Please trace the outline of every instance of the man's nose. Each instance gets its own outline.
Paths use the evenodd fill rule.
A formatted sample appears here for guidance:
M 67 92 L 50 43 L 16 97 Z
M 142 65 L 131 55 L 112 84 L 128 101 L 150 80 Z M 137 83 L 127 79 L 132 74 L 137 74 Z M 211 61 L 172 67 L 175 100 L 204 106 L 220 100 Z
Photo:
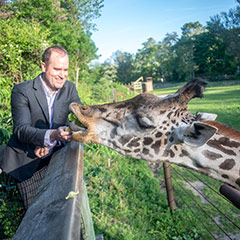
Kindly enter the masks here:
M 63 69 L 61 72 L 60 70 L 59 76 L 62 78 L 64 78 L 66 75 L 65 71 Z

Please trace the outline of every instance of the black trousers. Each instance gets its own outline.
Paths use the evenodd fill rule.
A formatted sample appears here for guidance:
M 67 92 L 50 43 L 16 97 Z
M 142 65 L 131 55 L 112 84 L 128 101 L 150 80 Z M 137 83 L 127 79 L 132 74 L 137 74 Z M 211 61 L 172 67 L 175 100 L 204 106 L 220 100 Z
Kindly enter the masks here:
M 50 159 L 50 157 L 47 158 L 42 160 L 36 171 L 31 178 L 28 179 L 22 182 L 16 182 L 17 187 L 21 196 L 24 206 L 25 210 L 29 209 L 28 208 L 31 204 L 36 194 L 36 192 L 40 184 L 46 173 L 47 169 Z

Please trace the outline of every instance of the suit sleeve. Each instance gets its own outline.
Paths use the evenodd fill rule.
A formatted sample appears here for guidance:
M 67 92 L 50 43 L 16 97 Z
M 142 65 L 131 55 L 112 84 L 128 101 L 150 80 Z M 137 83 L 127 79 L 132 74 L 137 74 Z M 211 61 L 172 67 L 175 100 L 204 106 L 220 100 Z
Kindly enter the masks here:
M 29 100 L 24 90 L 23 90 L 16 85 L 13 89 L 12 92 L 11 98 L 12 116 L 14 124 L 14 128 L 13 132 L 17 137 L 20 142 L 25 143 L 41 146 L 45 145 L 44 144 L 44 137 L 46 130 L 47 129 L 40 129 L 32 127 L 31 124 L 32 123 L 31 116 Z

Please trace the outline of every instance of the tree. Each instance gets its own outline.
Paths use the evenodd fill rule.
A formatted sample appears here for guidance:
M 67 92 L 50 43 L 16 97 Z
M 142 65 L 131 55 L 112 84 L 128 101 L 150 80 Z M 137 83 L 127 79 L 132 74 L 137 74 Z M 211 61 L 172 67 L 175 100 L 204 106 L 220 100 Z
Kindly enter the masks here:
M 197 22 L 191 22 L 184 24 L 182 28 L 181 27 L 182 32 L 182 36 L 185 37 L 193 38 L 198 35 L 206 31 L 206 27 L 204 27 L 198 22 L 200 21 L 195 21 Z
M 238 65 L 240 65 L 240 50 L 239 52 L 240 46 L 240 0 L 236 0 L 238 5 L 234 8 L 230 9 L 228 13 L 227 12 L 223 12 L 210 18 L 210 21 L 207 22 L 207 29 L 213 34 L 217 36 L 222 38 L 225 44 L 230 55 L 235 56 L 237 59 Z
M 156 81 L 159 77 L 160 79 L 159 64 L 159 57 L 158 55 L 159 51 L 159 47 L 157 43 L 153 38 L 149 38 L 147 41 L 142 44 L 143 48 L 139 50 L 138 51 L 136 55 L 135 61 L 136 71 L 138 74 L 138 78 L 139 76 L 148 77 L 153 77 Z
M 211 77 L 220 75 L 229 74 L 234 74 L 236 67 L 233 56 L 232 56 L 227 52 L 227 48 L 222 38 L 211 33 L 211 32 L 207 32 L 201 34 L 196 37 L 195 43 L 194 60 L 197 67 L 196 73 L 199 75 L 203 75 Z
M 130 81 L 136 80 L 133 78 L 134 66 L 134 62 L 133 55 L 129 53 L 125 52 L 118 51 L 113 54 L 113 59 L 116 66 L 116 72 L 117 70 L 116 77 L 116 81 L 126 84 L 132 82 Z
M 158 52 L 159 69 L 160 77 L 165 79 L 168 81 L 177 80 L 176 75 L 176 66 L 175 62 L 176 58 L 176 53 L 174 49 L 175 44 L 178 42 L 178 36 L 176 32 L 172 32 L 174 33 L 167 33 L 165 36 L 165 37 L 162 42 L 159 43 L 159 54 Z
M 60 45 L 68 50 L 72 64 L 70 66 L 70 76 L 73 80 L 75 76 L 75 72 L 80 70 L 80 76 L 83 77 L 87 68 L 87 64 L 96 57 L 96 52 L 97 50 L 95 45 L 91 39 L 91 30 L 93 26 L 91 23 L 92 19 L 100 16 L 100 10 L 102 7 L 103 0 L 29 0 L 19 1 L 15 0 L 10 2 L 7 9 L 13 11 L 12 16 L 27 23 L 38 23 L 42 29 L 42 31 L 49 31 L 49 35 L 47 36 L 46 41 L 50 40 L 52 44 Z

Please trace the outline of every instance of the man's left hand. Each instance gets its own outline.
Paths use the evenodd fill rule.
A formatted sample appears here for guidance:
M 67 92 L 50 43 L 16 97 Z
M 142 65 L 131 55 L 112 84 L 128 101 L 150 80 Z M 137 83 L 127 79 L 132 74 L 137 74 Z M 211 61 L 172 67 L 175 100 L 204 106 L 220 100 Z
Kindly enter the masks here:
M 35 155 L 39 158 L 41 158 L 48 154 L 50 149 L 45 147 L 46 148 L 37 146 L 34 151 Z

